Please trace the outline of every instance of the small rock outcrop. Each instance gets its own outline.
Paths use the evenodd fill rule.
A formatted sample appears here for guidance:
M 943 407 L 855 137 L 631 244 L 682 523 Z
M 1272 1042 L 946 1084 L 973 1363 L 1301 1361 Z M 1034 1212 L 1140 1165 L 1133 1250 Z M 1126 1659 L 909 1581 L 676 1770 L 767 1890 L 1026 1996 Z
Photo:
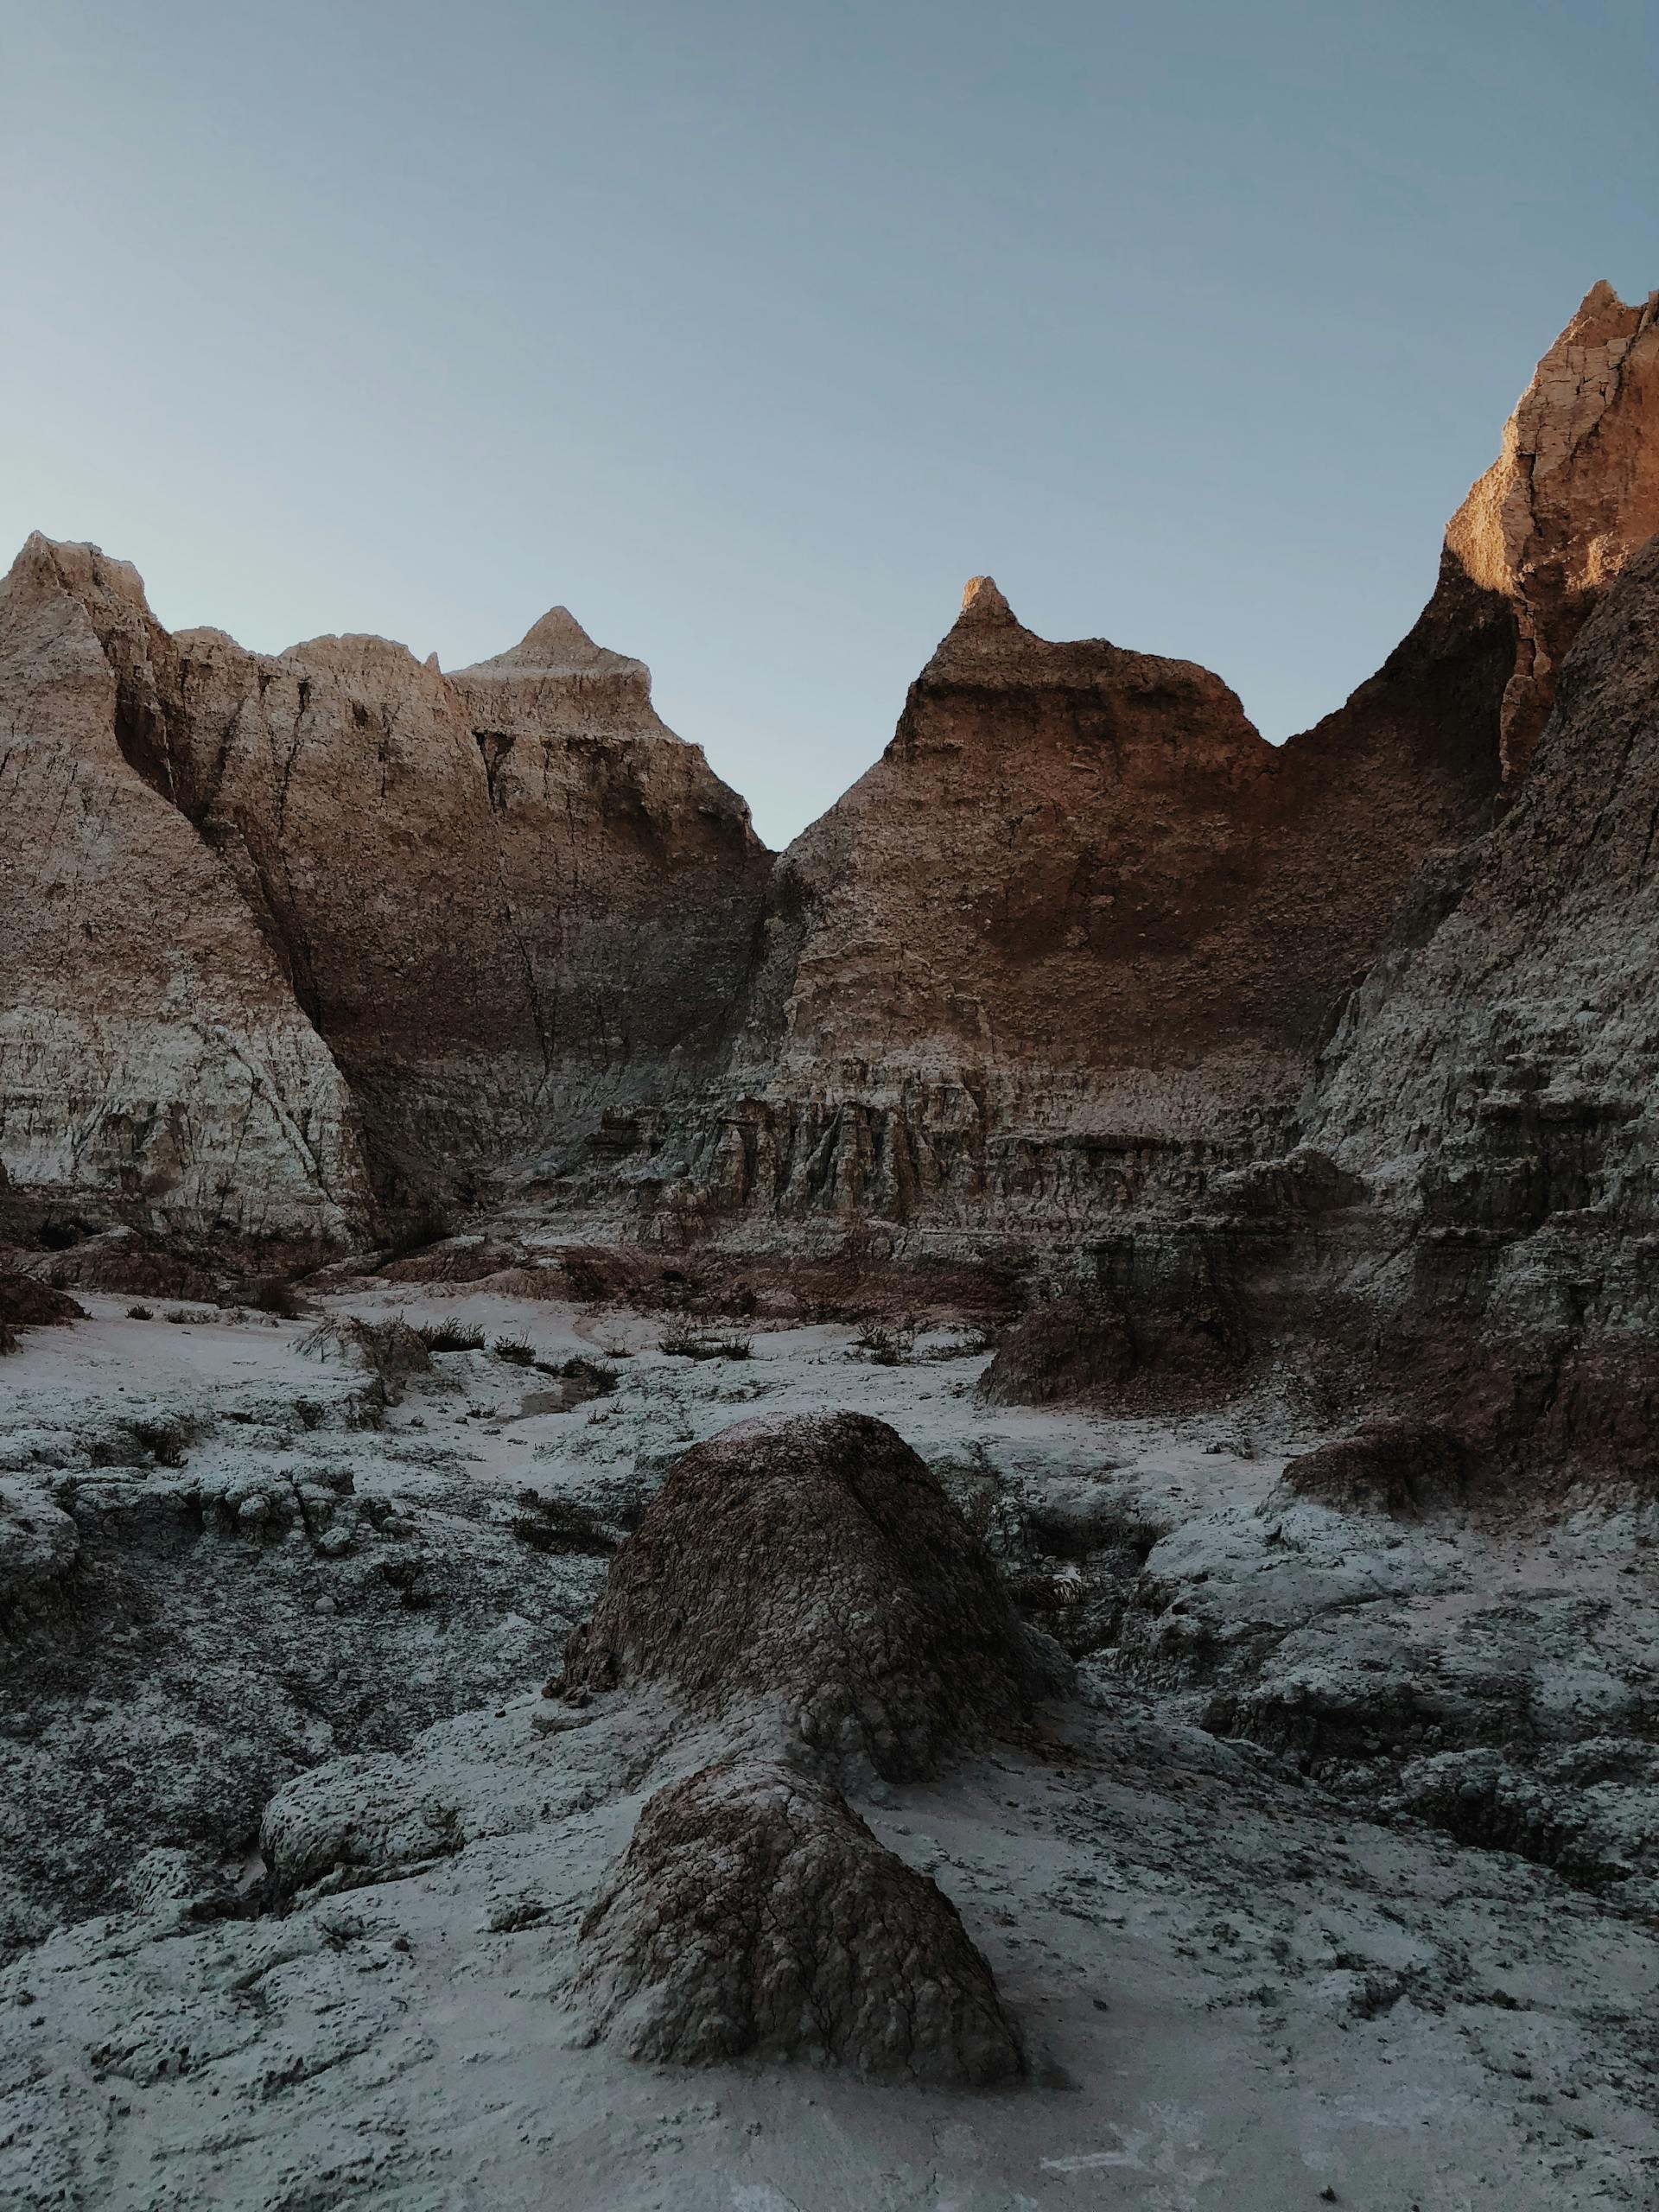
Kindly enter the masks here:
M 628 1849 L 582 1923 L 575 1995 L 601 2035 L 642 2062 L 702 2066 L 747 2059 L 817 2063 L 872 2078 L 982 2088 L 1020 2075 L 1020 2049 L 988 1967 L 938 1885 L 883 1847 L 834 1788 L 780 1764 L 722 1761 L 660 1790 L 645 1804 Z
M 1083 1400 L 1103 1408 L 1128 1408 L 1141 1402 L 1168 1406 L 1226 1396 L 1239 1386 L 1249 1345 L 1237 1314 L 1224 1299 L 1195 1284 L 1173 1298 L 1146 1284 L 1132 1296 L 1060 1297 L 1039 1306 L 1005 1335 L 980 1382 L 981 1395 L 993 1403 L 1032 1404 Z
M 86 1309 L 68 1294 L 32 1276 L 0 1269 L 0 1327 L 16 1329 L 63 1324 L 86 1318 Z
M 566 1649 L 566 1688 L 660 1684 L 695 1711 L 716 1713 L 741 1705 L 782 1707 L 798 1738 L 843 1774 L 904 1779 L 931 1772 L 950 1749 L 988 1732 L 1022 1730 L 1034 1699 L 1052 1685 L 985 1551 L 922 1460 L 887 1423 L 858 1414 L 823 1414 L 745 1421 L 684 1453 L 612 1565 L 603 1599 Z
M 1465 1455 L 1456 1439 L 1430 1423 L 1396 1419 L 1381 1419 L 1364 1423 L 1356 1433 L 1291 1459 L 1262 1510 L 1268 1512 L 1294 1503 L 1317 1503 L 1350 1512 L 1407 1519 L 1459 1501 L 1465 1480 Z

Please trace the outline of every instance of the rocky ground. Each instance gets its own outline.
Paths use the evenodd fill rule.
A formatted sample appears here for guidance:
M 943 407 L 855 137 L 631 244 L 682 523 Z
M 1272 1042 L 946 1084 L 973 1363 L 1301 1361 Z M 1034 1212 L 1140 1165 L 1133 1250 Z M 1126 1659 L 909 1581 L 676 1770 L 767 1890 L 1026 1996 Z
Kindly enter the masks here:
M 477 1287 L 346 1281 L 297 1318 L 78 1292 L 87 1319 L 25 1331 L 0 1368 L 0 2203 L 103 2208 L 560 2207 L 990 2212 L 1077 2204 L 1257 2212 L 1332 2202 L 1388 2212 L 1644 2205 L 1659 2176 L 1654 2058 L 1656 1719 L 1651 1504 L 1590 1487 L 1533 1507 L 1471 1491 L 1398 1434 L 1333 1454 L 1331 1418 L 1271 1384 L 1224 1411 L 1133 1421 L 984 1402 L 985 1341 L 943 1313 L 912 1334 L 798 1315 L 735 1324 L 529 1295 L 522 1273 Z M 545 1696 L 617 1554 L 687 1448 L 753 1416 L 831 1412 L 889 1422 L 959 1505 L 1021 1610 L 1075 1664 L 1034 1730 L 968 1742 L 918 1780 L 842 1773 L 848 1800 L 798 1781 L 753 1716 L 731 1783 L 732 1723 L 639 1680 Z M 631 2059 L 583 1990 L 652 1941 L 630 1898 L 679 1864 L 670 1785 L 721 1796 L 741 1850 L 811 1853 L 894 1901 L 868 1972 L 913 1976 L 914 1943 L 950 1946 L 952 1982 L 1022 2054 L 1019 2075 L 977 2088 L 861 2077 L 839 2024 L 840 2064 L 765 2057 L 690 2067 Z M 483 1338 L 473 1349 L 418 1343 L 397 1322 Z M 830 1950 L 798 1967 L 821 1991 Z

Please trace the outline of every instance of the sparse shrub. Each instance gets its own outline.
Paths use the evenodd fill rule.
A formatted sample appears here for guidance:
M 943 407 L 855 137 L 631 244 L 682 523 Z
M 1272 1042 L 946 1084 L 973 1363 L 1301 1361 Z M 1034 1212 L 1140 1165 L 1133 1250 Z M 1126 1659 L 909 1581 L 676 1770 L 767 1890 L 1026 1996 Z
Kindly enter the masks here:
M 191 1323 L 199 1318 L 187 1309 L 181 1307 L 176 1307 L 167 1310 L 164 1318 L 168 1324 L 183 1325 Z
M 664 1331 L 659 1341 L 659 1350 L 669 1356 L 703 1361 L 720 1359 L 747 1359 L 752 1356 L 753 1346 L 751 1338 L 734 1335 L 722 1338 L 703 1337 L 682 1322 Z
M 493 1348 L 495 1356 L 505 1362 L 518 1366 L 525 1367 L 536 1364 L 533 1346 L 522 1336 L 515 1337 L 504 1334 L 495 1339 Z
M 154 1319 L 153 1308 L 143 1304 L 134 1304 L 127 1308 L 127 1318 L 141 1321 L 149 1321 Z
M 378 1322 L 348 1315 L 323 1320 L 304 1338 L 298 1349 L 306 1355 L 324 1358 L 332 1352 L 359 1357 L 391 1395 L 395 1395 L 409 1376 L 430 1371 L 430 1354 L 423 1335 L 397 1317 Z
M 906 1363 L 911 1357 L 914 1345 L 915 1324 L 906 1319 L 889 1325 L 871 1322 L 862 1327 L 855 1338 L 856 1346 L 869 1354 L 874 1363 L 891 1366 Z
M 602 1526 L 592 1509 L 575 1500 L 556 1496 L 546 1497 L 531 1487 L 518 1491 L 519 1514 L 509 1523 L 511 1533 L 521 1541 L 543 1554 L 607 1556 L 618 1549 L 618 1538 Z
M 634 1356 L 633 1349 L 616 1338 L 601 1340 L 599 1348 L 606 1358 L 614 1361 L 627 1359 Z
M 580 1386 L 583 1395 L 608 1395 L 617 1389 L 619 1379 L 613 1370 L 579 1354 L 560 1362 L 537 1360 L 532 1363 L 537 1372 Z
M 485 1331 L 452 1319 L 420 1326 L 416 1332 L 429 1353 L 446 1353 L 483 1350 L 486 1342 Z
M 658 1347 L 664 1356 L 697 1359 L 713 1357 L 711 1349 L 702 1337 L 686 1323 L 677 1323 L 663 1331 Z
M 14 1353 L 20 1348 L 21 1338 L 16 1329 L 8 1323 L 0 1323 L 0 1356 Z
M 613 1370 L 579 1355 L 557 1362 L 537 1359 L 532 1363 L 537 1371 L 559 1382 L 558 1404 L 543 1409 L 569 1412 L 589 1400 L 610 1395 L 617 1389 L 618 1378 Z

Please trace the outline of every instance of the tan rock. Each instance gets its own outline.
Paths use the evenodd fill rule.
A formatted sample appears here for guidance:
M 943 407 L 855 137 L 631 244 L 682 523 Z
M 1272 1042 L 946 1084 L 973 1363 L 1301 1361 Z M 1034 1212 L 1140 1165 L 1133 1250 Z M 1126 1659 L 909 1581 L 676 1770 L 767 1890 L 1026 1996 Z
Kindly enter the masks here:
M 228 871 L 126 756 L 129 746 L 164 776 L 165 747 L 154 751 L 142 685 L 125 671 L 144 668 L 145 611 L 136 572 L 86 548 L 60 549 L 31 538 L 0 590 L 0 798 L 8 826 L 0 860 L 0 1148 L 11 1182 L 120 1194 L 157 1217 L 287 1236 L 342 1237 L 364 1219 L 368 1202 L 355 1109 L 337 1065 L 302 1014 Z M 105 652 L 87 604 L 102 613 L 118 645 Z
M 1518 632 L 1514 670 L 1505 690 L 1500 719 L 1505 781 L 1512 786 L 1523 775 L 1552 703 L 1558 666 L 1594 604 L 1637 549 L 1659 528 L 1659 292 L 1638 306 L 1626 306 L 1604 281 L 1592 287 L 1574 317 L 1541 361 L 1505 429 L 1500 457 L 1478 480 L 1447 529 L 1446 546 L 1477 586 L 1505 594 L 1513 607 Z
M 247 1116 L 214 1109 L 212 1129 L 148 1116 L 137 1162 L 89 1147 L 82 1123 L 112 1086 L 124 1116 L 132 1057 L 149 1059 L 162 1089 L 232 1084 L 250 1043 L 307 1066 L 296 1128 L 334 1133 L 342 1159 L 303 1171 L 354 1195 L 336 1224 L 367 1203 L 358 1131 L 383 1196 L 399 1200 L 435 1183 L 465 1191 L 480 1173 L 558 1160 L 613 1100 L 649 1100 L 690 1080 L 714 1052 L 745 959 L 767 861 L 742 804 L 653 714 L 645 666 L 594 645 L 564 609 L 554 609 L 513 652 L 453 678 L 378 638 L 325 637 L 265 658 L 209 629 L 168 636 L 149 611 L 137 571 L 96 551 L 31 540 L 9 584 L 3 702 L 17 739 L 60 747 L 17 797 L 31 810 L 56 805 L 67 777 L 80 821 L 99 809 L 100 895 L 107 901 L 107 979 L 80 938 L 44 1007 L 29 976 L 54 957 L 34 941 L 1 990 L 21 1087 L 7 1122 L 6 1159 L 19 1182 L 60 1180 L 71 1154 L 138 1200 L 159 1192 L 202 1225 L 213 1216 L 194 1163 Z M 37 938 L 71 909 L 37 906 L 29 925 Z M 37 887 L 14 867 L 14 899 L 26 907 Z M 237 976 L 209 980 L 210 949 Z M 99 1037 L 72 1033 L 98 1009 Z M 332 1109 L 311 1094 L 317 1082 L 334 1088 Z

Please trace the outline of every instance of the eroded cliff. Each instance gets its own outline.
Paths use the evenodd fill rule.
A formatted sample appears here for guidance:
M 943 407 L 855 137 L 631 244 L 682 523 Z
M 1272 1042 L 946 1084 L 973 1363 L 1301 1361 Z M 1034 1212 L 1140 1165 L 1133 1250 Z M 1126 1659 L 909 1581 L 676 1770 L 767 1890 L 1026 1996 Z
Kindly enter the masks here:
M 747 950 L 767 860 L 741 804 L 653 714 L 645 667 L 594 646 L 561 608 L 512 652 L 449 679 L 398 645 L 365 636 L 315 639 L 274 658 L 251 654 L 211 629 L 169 635 L 149 613 L 137 572 L 96 552 L 35 538 L 8 580 L 5 710 L 16 788 L 12 890 L 21 919 L 7 988 L 12 1072 L 3 1085 L 5 1162 L 15 1182 L 113 1188 L 194 1226 L 267 1226 L 288 1205 L 271 1192 L 297 1182 L 301 1213 L 340 1231 L 365 1225 L 372 1183 L 382 1201 L 478 1192 L 501 1166 L 551 1167 L 611 1101 L 652 1099 L 706 1069 Z M 64 881 L 64 868 L 96 804 L 99 915 Z M 243 1090 L 283 1136 L 244 1135 Z M 286 1143 L 296 1164 L 264 1157 Z M 221 1205 L 203 1196 L 229 1178 Z

